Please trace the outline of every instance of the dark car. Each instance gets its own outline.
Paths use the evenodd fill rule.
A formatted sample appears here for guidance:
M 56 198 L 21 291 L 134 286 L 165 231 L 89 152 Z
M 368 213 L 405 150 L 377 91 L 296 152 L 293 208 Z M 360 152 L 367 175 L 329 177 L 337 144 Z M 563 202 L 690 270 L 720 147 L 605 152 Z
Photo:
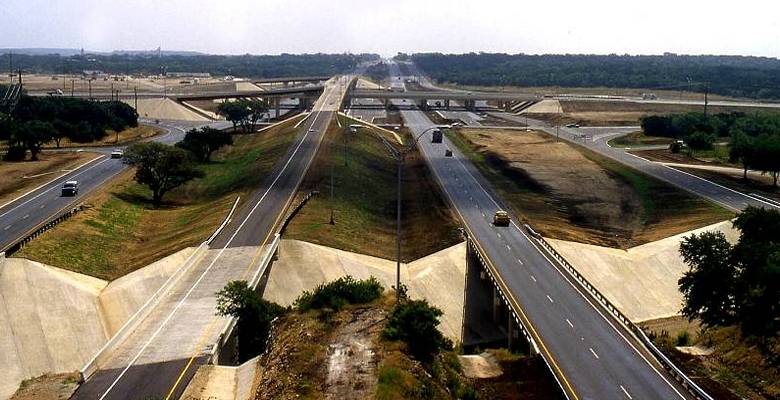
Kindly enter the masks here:
M 76 181 L 68 181 L 63 184 L 62 189 L 62 196 L 74 196 L 78 194 L 78 182 Z

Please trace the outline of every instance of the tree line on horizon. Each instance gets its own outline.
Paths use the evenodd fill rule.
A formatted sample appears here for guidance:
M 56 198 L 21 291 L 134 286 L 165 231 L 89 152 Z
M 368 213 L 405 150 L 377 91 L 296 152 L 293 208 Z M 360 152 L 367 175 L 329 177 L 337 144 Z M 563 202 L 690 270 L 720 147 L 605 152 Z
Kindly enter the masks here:
M 708 55 L 698 56 L 669 54 L 663 55 L 609 55 L 549 54 L 543 55 L 480 53 L 457 54 L 419 53 L 410 55 L 400 53 L 395 59 L 412 61 L 436 81 L 466 85 L 538 87 L 538 86 L 632 88 L 683 90 L 714 93 L 729 96 L 762 99 L 780 99 L 780 61 L 776 58 L 745 56 L 720 56 Z
M 316 54 L 244 55 L 165 55 L 159 56 L 148 54 L 120 54 L 98 55 L 93 54 L 62 56 L 58 54 L 35 55 L 0 53 L 0 66 L 4 68 L 9 65 L 9 57 L 12 61 L 14 71 L 21 68 L 25 73 L 80 74 L 84 71 L 102 71 L 106 73 L 131 75 L 135 74 L 158 75 L 164 72 L 184 72 L 207 73 L 214 75 L 231 75 L 253 77 L 279 77 L 333 75 L 354 70 L 360 62 L 377 58 L 379 56 L 367 54 Z

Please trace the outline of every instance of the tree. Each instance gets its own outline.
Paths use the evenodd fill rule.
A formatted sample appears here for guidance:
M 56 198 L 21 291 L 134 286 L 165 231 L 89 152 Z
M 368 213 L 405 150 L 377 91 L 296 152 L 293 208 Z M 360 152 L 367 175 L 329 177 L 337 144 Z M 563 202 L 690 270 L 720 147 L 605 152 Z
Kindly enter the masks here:
M 201 162 L 208 162 L 213 152 L 224 146 L 234 144 L 230 133 L 209 127 L 204 127 L 199 130 L 193 129 L 187 132 L 183 140 L 176 145 L 176 146 L 189 151 Z
M 448 349 L 452 347 L 451 341 L 442 335 L 438 329 L 439 319 L 443 314 L 438 308 L 431 306 L 424 300 L 404 300 L 395 305 L 389 316 L 383 335 L 386 339 L 403 341 L 407 344 L 412 355 L 419 360 L 428 362 L 443 349 Z
M 730 141 L 729 152 L 729 158 L 730 162 L 741 162 L 743 169 L 743 179 L 748 180 L 747 173 L 752 161 L 754 147 L 755 145 L 752 138 L 748 136 L 741 130 L 737 128 L 732 132 Z
M 738 273 L 731 261 L 731 246 L 722 232 L 705 232 L 698 235 L 694 234 L 685 238 L 680 246 L 680 253 L 684 261 L 691 268 L 677 281 L 684 298 L 684 306 L 681 313 L 690 319 L 700 318 L 704 324 L 711 326 L 728 324 L 734 320 L 736 305 L 733 297 L 734 289 L 733 277 Z
M 721 232 L 707 232 L 685 238 L 680 247 L 680 253 L 691 268 L 678 282 L 684 297 L 683 314 L 690 318 L 700 318 L 706 326 L 718 326 L 739 323 L 744 334 L 765 337 L 776 335 L 780 330 L 780 210 L 748 207 L 735 218 L 734 225 L 741 232 L 737 245 L 731 246 Z
M 752 165 L 763 173 L 768 174 L 773 177 L 773 185 L 777 187 L 780 174 L 780 134 L 763 134 L 755 138 L 751 156 L 753 160 Z
M 52 124 L 53 130 L 53 139 L 55 142 L 57 148 L 60 148 L 61 144 L 61 140 L 65 138 L 71 138 L 75 136 L 76 126 L 56 118 Z
M 265 101 L 261 100 L 244 100 L 244 103 L 249 111 L 248 120 L 248 128 L 246 131 L 247 133 L 254 132 L 257 123 L 268 111 L 268 105 Z
M 218 113 L 226 117 L 226 119 L 232 122 L 234 131 L 240 123 L 243 127 L 244 121 L 249 117 L 250 113 L 246 106 L 239 101 L 225 101 L 218 106 Z
M 172 189 L 177 187 L 192 179 L 203 176 L 202 172 L 193 164 L 190 154 L 184 150 L 157 142 L 144 142 L 131 145 L 126 151 L 123 159 L 125 163 L 136 167 L 135 179 L 138 183 L 146 185 L 153 191 L 152 200 L 156 207 L 160 205 L 163 195 Z
M 712 149 L 715 137 L 707 132 L 697 131 L 687 136 L 686 141 L 687 146 L 693 151 L 704 150 Z
M 245 280 L 230 282 L 216 294 L 217 300 L 217 314 L 223 316 L 229 316 L 237 318 L 237 322 L 239 357 L 239 363 L 264 352 L 268 336 L 273 319 L 284 313 L 285 309 L 277 304 L 262 299 L 255 291 L 251 289 Z
M 53 136 L 54 129 L 50 123 L 35 120 L 24 123 L 15 131 L 11 140 L 21 147 L 30 151 L 32 160 L 34 161 L 38 159 L 38 155 L 43 145 L 51 141 Z

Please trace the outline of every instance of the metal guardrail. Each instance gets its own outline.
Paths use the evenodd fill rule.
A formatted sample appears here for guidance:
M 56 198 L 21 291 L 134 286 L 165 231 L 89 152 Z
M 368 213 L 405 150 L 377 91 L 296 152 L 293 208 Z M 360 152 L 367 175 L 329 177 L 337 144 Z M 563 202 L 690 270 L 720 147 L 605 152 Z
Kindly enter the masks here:
M 681 370 L 659 349 L 652 342 L 641 328 L 635 324 L 627 317 L 609 300 L 583 276 L 559 253 L 554 249 L 550 243 L 535 231 L 526 223 L 524 227 L 545 249 L 548 253 L 552 255 L 581 286 L 589 291 L 591 295 L 599 301 L 605 309 L 611 312 L 613 316 L 623 324 L 645 347 L 656 359 L 664 369 L 668 371 L 677 382 L 681 384 L 687 391 L 697 399 L 702 400 L 713 400 L 713 398 L 709 395 L 694 382 Z
M 84 204 L 79 204 L 74 207 L 70 208 L 51 219 L 43 222 L 38 225 L 28 234 L 14 243 L 8 246 L 3 251 L 9 256 L 22 249 L 27 243 L 40 236 L 47 231 L 55 226 L 71 217 L 84 209 Z
M 230 211 L 223 222 L 209 238 L 200 244 L 196 250 L 185 260 L 184 264 L 169 277 L 161 286 L 123 325 L 113 336 L 80 370 L 81 380 L 84 381 L 97 371 L 101 362 L 115 350 L 117 346 L 123 342 L 151 312 L 154 308 L 168 292 L 192 266 L 196 264 L 200 257 L 207 249 L 207 247 L 224 228 L 230 220 L 240 200 L 240 195 L 236 199 Z

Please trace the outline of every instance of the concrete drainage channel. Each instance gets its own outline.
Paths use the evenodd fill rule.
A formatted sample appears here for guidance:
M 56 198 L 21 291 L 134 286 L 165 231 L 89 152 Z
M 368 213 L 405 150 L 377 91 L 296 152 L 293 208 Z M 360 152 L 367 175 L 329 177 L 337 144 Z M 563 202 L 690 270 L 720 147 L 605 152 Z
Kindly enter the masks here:
M 237 197 L 230 211 L 223 222 L 209 238 L 200 244 L 196 250 L 187 258 L 182 266 L 164 282 L 159 289 L 135 312 L 115 334 L 95 355 L 80 371 L 82 383 L 99 369 L 100 365 L 108 359 L 116 349 L 138 326 L 151 312 L 168 293 L 179 281 L 192 266 L 198 263 L 207 252 L 208 246 L 229 222 L 241 198 Z

